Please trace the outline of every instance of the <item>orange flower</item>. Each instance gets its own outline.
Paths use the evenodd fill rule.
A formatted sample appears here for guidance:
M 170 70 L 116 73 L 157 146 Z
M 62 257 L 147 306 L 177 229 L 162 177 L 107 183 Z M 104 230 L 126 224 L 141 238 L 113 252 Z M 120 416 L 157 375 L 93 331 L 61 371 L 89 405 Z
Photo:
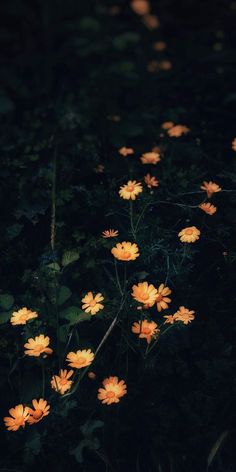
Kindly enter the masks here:
M 157 187 L 159 185 L 159 181 L 153 176 L 152 176 L 148 173 L 144 178 L 144 180 L 148 188 Z
M 96 313 L 104 308 L 104 305 L 100 303 L 100 302 L 104 300 L 104 298 L 101 293 L 99 293 L 94 296 L 93 295 L 93 294 L 90 290 L 82 299 L 82 304 L 83 302 L 82 308 L 86 313 L 90 313 L 91 315 L 95 315 Z
M 150 5 L 148 1 L 146 0 L 133 0 L 130 5 L 131 9 L 138 15 L 142 16 L 149 13 L 150 11 Z
M 126 393 L 127 395 L 127 387 L 123 379 L 119 381 L 118 377 L 109 377 L 104 379 L 102 383 L 104 388 L 99 388 L 98 393 L 98 399 L 104 404 L 110 405 L 110 404 L 119 402 L 121 397 L 123 397 Z
M 157 16 L 152 14 L 148 14 L 143 17 L 143 22 L 147 28 L 149 28 L 151 30 L 156 29 L 160 26 L 160 22 Z
M 205 191 L 206 191 L 208 199 L 209 198 L 211 198 L 213 194 L 221 191 L 222 190 L 219 186 L 219 185 L 211 181 L 208 182 L 204 181 L 200 188 Z
M 158 312 L 160 312 L 164 309 L 167 309 L 168 307 L 168 303 L 172 302 L 171 301 L 171 299 L 166 296 L 171 294 L 171 289 L 170 291 L 169 287 L 165 287 L 163 283 L 159 286 L 158 291 L 158 293 L 156 297 L 157 307 Z
M 129 155 L 135 154 L 134 153 L 134 152 L 133 148 L 129 148 L 124 146 L 122 147 L 118 150 L 119 154 L 120 154 L 125 157 Z
M 73 382 L 72 380 L 69 380 L 72 376 L 74 372 L 73 370 L 68 371 L 66 370 L 60 369 L 59 375 L 53 375 L 53 376 L 51 380 L 51 387 L 55 390 L 62 395 L 68 390 L 70 390 L 71 386 L 72 386 Z
M 108 238 L 117 237 L 118 235 L 118 231 L 113 229 L 108 229 L 110 230 L 104 230 L 102 233 L 102 237 L 104 238 Z
M 176 320 L 174 315 L 166 315 L 162 318 L 165 318 L 165 320 L 164 324 L 174 324 Z
M 29 409 L 30 416 L 28 417 L 27 422 L 31 425 L 35 423 L 37 423 L 42 420 L 42 418 L 48 415 L 49 414 L 50 406 L 51 405 L 48 405 L 47 401 L 41 398 L 39 400 L 33 399 L 32 402 L 34 409 L 30 408 Z
M 145 305 L 150 307 L 154 305 L 156 301 L 157 291 L 153 284 L 148 285 L 148 282 L 144 281 L 146 282 L 141 282 L 137 285 L 133 285 L 132 290 L 132 296 L 136 301 L 140 302 Z
M 160 155 L 159 153 L 155 152 L 147 152 L 142 155 L 140 159 L 143 164 L 154 164 L 154 165 L 161 160 Z
M 38 317 L 38 313 L 27 309 L 28 308 L 24 307 L 23 308 L 18 310 L 18 311 L 12 313 L 12 315 L 10 321 L 12 325 L 24 325 L 30 320 Z
M 162 129 L 167 130 L 168 130 L 174 126 L 174 123 L 171 121 L 166 121 L 168 122 L 164 122 L 161 126 Z
M 192 243 L 199 239 L 200 235 L 200 230 L 199 230 L 194 226 L 190 227 L 187 227 L 181 230 L 178 234 L 179 238 L 180 238 L 181 242 Z
M 172 67 L 172 63 L 168 60 L 163 60 L 159 62 L 159 66 L 160 70 L 167 71 L 171 69 Z
M 111 249 L 111 252 L 116 259 L 124 261 L 128 261 L 135 260 L 138 256 L 139 258 L 139 249 L 136 243 L 126 242 L 121 242 L 123 243 L 118 243 L 116 246 Z
M 157 326 L 158 326 L 155 322 L 145 319 L 145 320 L 134 322 L 131 329 L 134 334 L 138 334 L 139 339 L 146 339 L 147 342 L 149 345 L 152 340 L 152 339 L 156 338 L 159 331 L 160 331 Z
M 134 181 L 129 180 L 128 183 L 120 187 L 119 193 L 120 197 L 126 200 L 130 200 L 128 199 L 134 200 L 136 199 L 138 194 L 142 192 L 143 190 L 141 183 Z
M 40 335 L 35 337 L 34 339 L 32 338 L 28 339 L 28 342 L 23 346 L 27 349 L 24 351 L 26 355 L 35 357 L 39 357 L 42 354 L 46 355 L 51 354 L 52 354 L 53 350 L 52 349 L 48 347 L 50 342 L 50 338 L 47 336 L 42 335 L 44 334 L 40 334 Z
M 9 414 L 12 415 L 8 417 L 4 417 L 3 420 L 8 431 L 16 431 L 21 427 L 25 428 L 25 424 L 29 416 L 29 408 L 25 407 L 21 404 L 19 404 L 9 410 Z
M 191 310 L 191 311 L 183 306 L 180 306 L 177 312 L 173 315 L 176 321 L 181 321 L 186 325 L 190 323 L 191 321 L 195 319 L 195 317 L 194 315 L 195 311 Z
M 94 354 L 90 349 L 86 350 L 77 350 L 77 352 L 71 352 L 67 354 L 67 358 L 66 359 L 68 363 L 69 361 L 69 366 L 72 367 L 79 369 L 86 367 L 90 365 L 94 359 Z
M 236 151 L 236 138 L 234 138 L 234 140 L 232 142 L 232 150 L 235 151 Z
M 217 209 L 215 206 L 209 203 L 203 203 L 199 205 L 199 208 L 209 215 L 214 215 L 212 214 L 216 213 Z
M 87 373 L 89 379 L 91 380 L 95 380 L 96 379 L 96 375 L 93 371 L 89 371 L 88 374 Z
M 190 130 L 190 129 L 183 125 L 176 125 L 172 127 L 167 131 L 167 132 L 170 137 L 180 137 L 185 134 L 187 134 Z

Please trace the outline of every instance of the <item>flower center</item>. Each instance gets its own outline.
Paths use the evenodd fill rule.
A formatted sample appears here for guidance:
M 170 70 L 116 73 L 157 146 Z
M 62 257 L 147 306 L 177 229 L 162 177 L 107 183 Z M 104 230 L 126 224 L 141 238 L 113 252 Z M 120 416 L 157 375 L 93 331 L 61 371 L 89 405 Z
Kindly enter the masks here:
M 20 316 L 20 321 L 24 321 L 22 322 L 27 321 L 27 316 L 28 315 L 24 314 Z
M 33 418 L 36 419 L 40 419 L 42 417 L 43 413 L 44 412 L 40 409 L 36 409 L 32 414 Z
M 15 419 L 15 423 L 17 426 L 21 425 L 22 427 L 25 423 L 25 421 L 24 417 L 19 417 Z
M 145 301 L 148 300 L 149 296 L 147 293 L 143 293 L 145 294 L 141 294 L 140 297 L 141 299 Z
M 159 302 L 163 299 L 163 296 L 159 293 L 156 298 L 156 301 Z
M 191 235 L 193 232 L 194 231 L 190 228 L 185 231 L 185 232 L 187 235 Z
M 66 378 L 62 378 L 60 381 L 61 385 L 66 385 L 68 381 Z
M 44 350 L 44 346 L 40 344 L 36 345 L 34 349 L 36 352 L 40 352 Z
M 82 356 L 78 356 L 76 360 L 77 363 L 80 364 L 84 363 L 85 362 L 85 358 Z
M 115 393 L 112 391 L 108 391 L 107 393 L 107 397 L 110 398 L 111 398 L 115 397 Z
M 148 335 L 152 332 L 151 331 L 150 328 L 146 327 L 142 328 L 142 333 Z
M 122 253 L 123 258 L 128 259 L 129 259 L 131 254 L 130 253 L 129 251 L 123 251 L 123 255 Z
M 95 299 L 90 302 L 90 306 L 93 307 L 97 304 L 96 300 Z
M 133 192 L 135 188 L 133 184 L 132 184 L 128 186 L 127 189 L 128 192 Z

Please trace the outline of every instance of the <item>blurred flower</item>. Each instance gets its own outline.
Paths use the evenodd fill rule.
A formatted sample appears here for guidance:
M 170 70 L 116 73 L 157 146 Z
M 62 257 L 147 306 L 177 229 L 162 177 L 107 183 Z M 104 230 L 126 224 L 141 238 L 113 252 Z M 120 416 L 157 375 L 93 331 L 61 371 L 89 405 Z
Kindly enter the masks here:
M 173 315 L 176 321 L 181 321 L 186 325 L 190 323 L 191 321 L 195 319 L 195 317 L 194 315 L 195 311 L 191 310 L 191 311 L 183 306 L 180 306 L 177 312 Z
M 72 386 L 73 382 L 72 380 L 69 380 L 72 376 L 74 372 L 73 370 L 67 371 L 69 370 L 66 370 L 60 369 L 59 375 L 53 375 L 52 379 L 51 380 L 51 387 L 55 390 L 62 395 L 68 390 L 70 390 L 71 386 Z
M 160 70 L 167 71 L 171 69 L 172 67 L 172 63 L 168 60 L 161 60 L 163 61 L 159 61 L 158 65 Z
M 131 148 L 123 146 L 124 147 L 122 147 L 118 150 L 119 154 L 120 154 L 125 157 L 129 155 L 135 154 L 134 153 L 134 152 L 133 148 Z
M 148 1 L 146 0 L 133 0 L 130 5 L 131 9 L 138 15 L 142 16 L 149 13 L 150 11 L 150 5 Z
M 143 17 L 143 22 L 147 28 L 149 28 L 151 30 L 156 29 L 160 26 L 160 22 L 157 16 L 152 14 L 148 14 Z
M 93 371 L 89 371 L 88 374 L 87 373 L 89 379 L 91 380 L 95 380 L 96 379 L 96 375 Z
M 120 398 L 127 394 L 127 387 L 123 379 L 119 381 L 118 377 L 109 377 L 104 379 L 102 383 L 104 388 L 99 388 L 98 391 L 98 399 L 104 404 L 105 404 L 109 405 L 113 403 L 118 403 L 120 400 Z
M 159 68 L 159 64 L 158 61 L 154 60 L 153 60 L 149 62 L 147 66 L 147 68 L 148 72 L 152 73 L 157 72 Z
M 153 49 L 156 51 L 161 52 L 159 51 L 163 51 L 167 48 L 167 44 L 163 41 L 158 41 L 153 44 Z
M 141 183 L 134 181 L 129 180 L 128 183 L 120 187 L 119 193 L 120 197 L 127 200 L 132 199 L 130 200 L 135 200 L 138 194 L 142 192 L 143 190 Z
M 155 152 L 149 152 L 142 154 L 142 155 L 140 159 L 143 164 L 156 164 L 161 160 L 160 155 L 159 153 Z
M 183 125 L 176 125 L 172 127 L 167 131 L 167 132 L 170 137 L 180 137 L 185 134 L 187 134 L 190 130 L 190 129 Z
M 23 346 L 27 349 L 24 351 L 26 355 L 35 357 L 39 357 L 42 354 L 49 355 L 47 354 L 52 354 L 53 350 L 52 349 L 48 347 L 50 342 L 50 338 L 47 336 L 42 335 L 44 334 L 39 334 L 41 335 L 37 336 L 33 339 L 34 338 L 29 338 L 27 343 Z
M 152 148 L 152 152 L 156 153 L 161 154 L 161 148 L 159 146 L 155 146 Z
M 93 294 L 90 290 L 82 299 L 82 304 L 83 302 L 82 309 L 87 313 L 91 313 L 89 314 L 94 315 L 99 311 L 101 310 L 105 307 L 100 302 L 104 300 L 104 298 L 101 293 L 99 293 L 94 296 L 93 295 Z
M 219 186 L 219 185 L 211 181 L 208 182 L 204 181 L 200 188 L 206 191 L 208 199 L 209 198 L 211 198 L 213 194 L 221 191 L 222 190 Z
M 155 288 L 153 284 L 148 285 L 148 282 L 144 281 L 146 282 L 141 282 L 137 285 L 133 285 L 132 290 L 132 297 L 137 301 L 149 306 L 150 307 L 154 305 L 156 300 L 157 293 L 158 293 L 156 288 Z
M 164 122 L 161 126 L 162 129 L 167 130 L 168 130 L 174 126 L 174 123 L 171 121 L 166 121 L 168 122 Z
M 123 242 L 121 243 L 117 243 L 116 246 L 111 249 L 111 252 L 116 259 L 124 261 L 128 261 L 135 260 L 138 256 L 139 258 L 139 249 L 136 243 L 127 242 Z
M 30 320 L 38 317 L 38 313 L 27 309 L 28 308 L 24 307 L 13 313 L 12 314 L 10 321 L 12 325 L 24 325 Z
M 48 415 L 49 414 L 50 406 L 51 405 L 48 405 L 47 401 L 41 398 L 39 400 L 33 399 L 32 402 L 34 409 L 30 408 L 29 409 L 30 416 L 28 417 L 27 422 L 32 425 L 32 424 L 37 423 L 42 420 L 42 418 Z
M 236 138 L 234 138 L 234 140 L 232 142 L 232 150 L 235 151 L 236 151 Z
M 25 428 L 25 424 L 29 416 L 29 407 L 25 407 L 21 404 L 19 404 L 9 410 L 9 414 L 12 415 L 8 417 L 4 417 L 3 420 L 8 431 L 16 431 L 21 427 Z
M 89 349 L 87 350 L 77 350 L 77 352 L 69 352 L 67 355 L 66 361 L 68 362 L 70 367 L 75 367 L 73 368 L 80 369 L 86 367 L 90 365 L 94 359 L 94 353 Z
M 146 184 L 148 188 L 157 187 L 159 185 L 159 181 L 153 176 L 152 176 L 148 173 L 144 178 L 145 184 Z
M 146 319 L 136 322 L 134 322 L 131 329 L 134 334 L 138 334 L 139 339 L 146 339 L 146 340 L 148 344 L 150 343 L 152 339 L 156 338 L 159 331 L 160 331 L 157 327 L 159 326 L 154 322 Z
M 200 230 L 199 230 L 194 226 L 190 227 L 187 227 L 181 230 L 178 234 L 178 235 L 180 238 L 181 242 L 193 243 L 194 242 L 199 239 L 200 234 Z
M 95 173 L 103 173 L 105 168 L 105 166 L 101 164 L 98 165 L 98 166 L 93 169 Z
M 199 205 L 199 208 L 205 212 L 206 213 L 210 215 L 212 215 L 217 212 L 217 207 L 216 207 L 213 205 L 209 203 L 203 203 Z
M 108 114 L 107 119 L 113 122 L 119 122 L 121 121 L 121 117 L 118 115 L 109 115 Z
M 104 230 L 102 233 L 102 237 L 104 238 L 108 238 L 117 237 L 118 235 L 118 231 L 113 229 L 108 229 L 110 230 Z
M 165 320 L 164 324 L 174 324 L 176 320 L 174 316 L 175 315 L 166 315 L 162 318 L 165 318 Z
M 166 296 L 171 294 L 171 290 L 162 283 L 157 290 L 158 292 L 156 298 L 157 308 L 158 312 L 160 312 L 164 309 L 167 309 L 168 307 L 168 303 L 172 302 L 171 301 L 171 299 Z
M 113 5 L 108 11 L 108 12 L 110 16 L 114 16 L 119 15 L 120 11 L 121 11 L 121 7 L 118 5 Z

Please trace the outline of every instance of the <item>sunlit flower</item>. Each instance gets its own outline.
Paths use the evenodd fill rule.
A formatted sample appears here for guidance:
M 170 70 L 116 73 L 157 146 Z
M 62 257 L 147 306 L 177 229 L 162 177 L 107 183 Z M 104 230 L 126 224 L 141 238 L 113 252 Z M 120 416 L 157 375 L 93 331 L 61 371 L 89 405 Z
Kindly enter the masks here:
M 236 138 L 234 138 L 234 140 L 232 142 L 232 150 L 235 151 L 236 151 Z
M 167 122 L 162 123 L 161 128 L 165 130 L 167 130 L 171 129 L 174 125 L 175 124 L 171 121 L 167 121 Z
M 191 321 L 195 319 L 195 317 L 194 315 L 195 311 L 191 310 L 191 311 L 183 306 L 180 306 L 177 312 L 173 315 L 176 321 L 181 321 L 186 325 L 190 323 Z
M 29 408 L 29 411 L 30 415 L 27 420 L 28 423 L 32 425 L 32 424 L 37 423 L 43 419 L 43 417 L 47 416 L 49 414 L 50 406 L 47 402 L 47 401 L 41 398 L 39 400 L 33 399 L 32 402 L 34 408 Z
M 138 256 L 139 258 L 139 249 L 136 243 L 126 242 L 125 241 L 121 243 L 117 243 L 116 246 L 111 249 L 111 252 L 115 258 L 119 260 L 126 261 L 135 260 Z
M 28 341 L 24 346 L 27 349 L 24 351 L 26 355 L 35 357 L 39 357 L 42 354 L 46 355 L 51 354 L 52 354 L 53 350 L 52 349 L 48 347 L 50 342 L 50 338 L 47 336 L 45 336 L 42 334 L 39 335 L 34 338 L 29 338 Z
M 147 343 L 149 344 L 152 340 L 152 339 L 156 338 L 159 331 L 158 326 L 155 322 L 146 319 L 136 322 L 134 322 L 131 329 L 134 334 L 138 334 L 139 339 L 146 339 Z
M 171 69 L 172 67 L 172 63 L 168 60 L 161 60 L 163 61 L 159 61 L 158 66 L 161 69 L 159 70 L 167 71 Z
M 148 188 L 157 187 L 159 185 L 159 181 L 153 176 L 152 176 L 148 173 L 144 178 L 144 180 Z
M 190 130 L 190 129 L 183 125 L 176 125 L 172 127 L 167 131 L 167 132 L 170 137 L 180 137 L 185 134 L 187 134 Z
M 150 5 L 148 1 L 146 0 L 133 0 L 130 5 L 131 9 L 138 15 L 142 16 L 149 13 L 150 11 Z
M 108 238 L 117 237 L 118 235 L 118 231 L 113 229 L 108 229 L 110 230 L 104 230 L 102 233 L 102 237 L 104 238 Z
M 89 379 L 91 380 L 95 380 L 96 379 L 96 375 L 93 371 L 89 371 L 88 374 L 87 373 Z
M 38 313 L 30 310 L 25 307 L 24 307 L 13 313 L 12 314 L 10 321 L 12 325 L 24 325 L 30 320 L 38 317 Z
M 73 382 L 72 380 L 69 380 L 72 376 L 74 372 L 73 370 L 67 371 L 69 370 L 66 370 L 60 369 L 59 375 L 53 375 L 52 379 L 51 380 L 51 387 L 55 390 L 62 395 L 68 390 L 70 390 L 71 386 L 72 386 Z
M 126 200 L 130 200 L 128 199 L 134 200 L 136 199 L 138 194 L 142 192 L 143 190 L 141 183 L 134 181 L 129 180 L 128 183 L 120 187 L 119 193 L 120 197 Z
M 100 303 L 100 302 L 104 300 L 104 298 L 101 293 L 99 293 L 94 296 L 92 292 L 90 291 L 83 297 L 82 302 L 82 308 L 86 313 L 90 313 L 91 315 L 95 315 L 96 313 L 104 308 L 104 305 Z
M 25 407 L 21 404 L 19 404 L 9 410 L 9 414 L 12 415 L 8 417 L 4 417 L 3 420 L 8 431 L 16 431 L 21 427 L 25 428 L 25 424 L 29 416 L 29 408 Z
M 187 227 L 181 230 L 178 234 L 179 238 L 180 238 L 181 242 L 192 243 L 198 240 L 200 236 L 200 230 L 199 230 L 194 226 L 190 227 Z
M 161 160 L 160 155 L 159 153 L 155 152 L 147 152 L 142 155 L 140 159 L 143 164 L 156 164 Z
M 108 377 L 103 380 L 102 385 L 103 383 L 103 388 L 99 388 L 98 391 L 98 399 L 104 404 L 110 405 L 110 404 L 119 402 L 121 397 L 123 397 L 126 393 L 127 395 L 127 387 L 123 379 L 119 381 L 118 377 Z
M 156 29 L 160 26 L 160 22 L 158 17 L 156 15 L 152 14 L 148 14 L 143 17 L 143 22 L 147 28 L 149 28 L 151 30 Z
M 153 44 L 153 49 L 159 52 L 162 51 L 163 51 L 167 48 L 167 44 L 163 41 L 158 41 Z
M 176 320 L 175 316 L 173 315 L 166 315 L 163 317 L 165 320 L 164 324 L 174 324 Z
M 90 349 L 86 350 L 77 350 L 77 352 L 69 352 L 66 359 L 69 364 L 70 367 L 75 367 L 73 368 L 80 369 L 86 367 L 90 365 L 94 359 L 94 354 Z
M 101 164 L 98 165 L 98 166 L 94 168 L 94 172 L 97 173 L 103 173 L 105 168 L 105 166 Z
M 129 155 L 135 154 L 134 153 L 134 149 L 132 148 L 126 147 L 124 146 L 122 147 L 118 150 L 119 154 L 125 157 Z
M 168 309 L 168 305 L 171 301 L 172 300 L 168 297 L 167 296 L 171 294 L 171 290 L 162 283 L 159 287 L 158 290 L 158 292 L 156 298 L 157 308 L 158 312 L 160 312 L 164 309 Z
M 146 282 L 141 282 L 137 285 L 133 285 L 132 290 L 132 294 L 131 294 L 134 299 L 139 302 L 150 307 L 154 305 L 156 300 L 157 293 L 158 293 L 156 288 L 155 288 L 153 284 L 149 284 L 145 281 Z
M 217 207 L 216 207 L 213 205 L 209 203 L 203 203 L 199 205 L 199 208 L 209 215 L 213 215 L 217 211 Z
M 221 191 L 222 190 L 220 186 L 217 184 L 211 181 L 207 182 L 208 181 L 204 181 L 200 188 L 205 191 L 206 191 L 208 199 L 209 198 L 211 198 L 213 194 Z

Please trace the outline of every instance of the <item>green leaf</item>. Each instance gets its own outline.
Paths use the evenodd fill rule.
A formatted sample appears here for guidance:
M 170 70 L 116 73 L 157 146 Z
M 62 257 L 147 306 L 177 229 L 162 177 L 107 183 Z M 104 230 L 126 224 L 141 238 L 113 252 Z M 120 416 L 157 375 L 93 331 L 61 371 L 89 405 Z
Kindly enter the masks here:
M 66 286 L 61 286 L 60 289 L 58 297 L 58 304 L 61 305 L 65 303 L 71 296 L 72 293 L 70 289 Z
M 12 312 L 11 309 L 10 311 L 2 312 L 0 314 L 0 324 L 2 324 L 6 323 L 10 320 Z
M 75 324 L 79 322 L 90 320 L 91 316 L 88 314 L 84 312 L 78 307 L 74 306 L 71 306 L 67 308 L 60 312 L 60 317 L 65 319 L 69 321 L 71 325 Z
M 51 270 L 55 272 L 60 272 L 60 267 L 58 263 L 54 262 L 53 263 L 47 264 L 47 267 Z
M 14 301 L 14 297 L 12 295 L 8 294 L 3 294 L 5 295 L 0 295 L 0 307 L 4 310 L 9 310 L 13 305 Z
M 73 250 L 69 251 L 65 251 L 62 257 L 62 266 L 65 267 L 74 262 L 78 260 L 80 256 L 79 252 L 76 250 Z
M 24 225 L 17 223 L 12 225 L 7 228 L 7 234 L 9 239 L 11 240 L 17 237 L 20 233 L 24 226 Z

